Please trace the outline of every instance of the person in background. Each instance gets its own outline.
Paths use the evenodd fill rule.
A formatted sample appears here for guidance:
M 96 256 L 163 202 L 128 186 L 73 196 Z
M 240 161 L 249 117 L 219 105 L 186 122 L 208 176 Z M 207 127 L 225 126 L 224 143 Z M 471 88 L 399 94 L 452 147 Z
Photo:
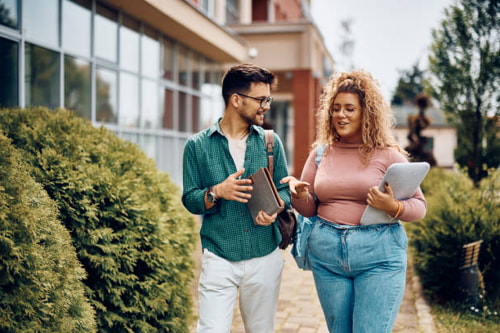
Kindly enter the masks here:
M 389 105 L 384 99 L 376 80 L 367 71 L 357 70 L 348 73 L 342 72 L 333 74 L 322 93 L 318 115 L 318 137 L 312 147 L 325 146 L 319 166 L 315 163 L 316 149 L 312 150 L 304 166 L 300 181 L 290 175 L 281 181 L 289 184 L 294 208 L 305 217 L 311 217 L 315 222 L 309 238 L 308 252 L 317 291 L 329 330 L 336 333 L 361 332 L 379 333 L 391 332 L 404 294 L 407 262 L 407 237 L 400 220 L 412 222 L 425 217 L 427 204 L 420 187 L 412 197 L 405 200 L 396 200 L 389 185 L 385 184 L 385 193 L 377 189 L 388 167 L 394 163 L 408 163 L 406 152 L 397 145 L 391 133 L 393 115 Z M 361 225 L 360 220 L 367 205 L 386 211 L 393 219 L 393 223 Z
M 261 211 L 253 221 L 245 204 L 251 196 L 252 185 L 248 177 L 268 163 L 263 131 L 264 115 L 269 109 L 272 101 L 271 90 L 276 84 L 275 75 L 268 70 L 252 64 L 232 66 L 225 74 L 222 83 L 222 93 L 225 104 L 224 116 L 212 126 L 190 137 L 185 146 L 183 161 L 183 189 L 182 202 L 191 213 L 203 215 L 200 233 L 203 251 L 201 272 L 199 282 L 199 309 L 198 332 L 213 332 L 218 333 L 230 331 L 235 303 L 239 290 L 240 310 L 247 333 L 274 333 L 274 322 L 284 261 L 278 247 L 281 237 L 276 220 L 277 214 L 269 215 Z M 283 205 L 290 206 L 290 194 L 287 184 L 280 184 L 279 180 L 288 175 L 285 153 L 281 141 L 275 133 L 274 161 L 274 181 Z

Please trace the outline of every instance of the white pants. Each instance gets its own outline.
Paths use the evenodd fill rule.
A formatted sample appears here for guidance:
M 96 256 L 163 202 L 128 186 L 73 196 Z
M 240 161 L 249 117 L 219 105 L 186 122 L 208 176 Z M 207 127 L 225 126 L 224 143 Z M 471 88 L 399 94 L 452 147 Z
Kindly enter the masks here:
M 217 256 L 204 248 L 202 259 L 201 275 L 199 281 L 199 316 L 197 332 L 202 333 L 219 333 L 230 332 L 238 289 L 240 293 L 239 305 L 246 332 L 251 333 L 274 333 L 274 319 L 277 307 L 281 277 L 284 263 L 281 251 L 277 249 L 267 256 L 236 262 L 232 262 Z

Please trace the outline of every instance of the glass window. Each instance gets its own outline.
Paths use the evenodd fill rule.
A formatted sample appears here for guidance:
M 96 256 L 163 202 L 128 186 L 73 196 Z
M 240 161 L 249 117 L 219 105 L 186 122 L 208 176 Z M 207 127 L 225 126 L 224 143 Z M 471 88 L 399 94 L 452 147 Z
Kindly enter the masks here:
M 23 8 L 23 30 L 25 31 L 27 38 L 42 42 L 54 47 L 59 47 L 59 40 L 58 36 L 59 30 L 59 13 L 58 0 L 47 0 L 43 1 L 37 0 L 24 0 L 22 8 Z
M 135 72 L 138 72 L 139 66 L 139 35 L 138 31 L 139 27 L 138 23 L 132 19 L 124 16 L 123 20 L 123 24 L 120 28 L 120 64 L 122 68 Z
M 189 112 L 188 107 L 188 96 L 187 94 L 183 92 L 179 92 L 179 106 L 178 111 L 179 115 L 178 120 L 178 127 L 177 129 L 182 132 L 187 132 L 187 126 L 189 117 L 188 112 Z
M 188 84 L 188 52 L 186 48 L 182 46 L 179 46 L 178 59 L 178 71 L 179 69 L 178 78 L 178 83 L 185 86 Z
M 18 29 L 18 0 L 0 0 L 0 24 L 7 26 L 11 28 Z
M 159 77 L 160 69 L 160 44 L 156 33 L 145 28 L 145 33 L 142 37 L 141 44 L 142 50 L 141 65 L 142 75 L 148 76 L 154 78 Z
M 239 0 L 226 0 L 226 23 L 229 24 L 234 23 L 238 23 L 239 21 Z
M 117 123 L 117 73 L 114 71 L 99 67 L 97 67 L 96 74 L 96 121 L 101 122 L 115 124 Z
M 158 158 L 156 153 L 158 149 L 158 137 L 155 135 L 150 135 L 144 134 L 140 136 L 139 141 L 139 145 L 146 155 L 150 158 L 154 159 Z
M 63 42 L 63 46 L 66 52 L 87 57 L 90 57 L 91 23 L 90 0 L 81 0 L 75 1 L 65 0 L 63 3 L 63 28 L 62 32 Z
M 139 123 L 139 102 L 138 93 L 139 87 L 138 78 L 134 75 L 126 73 L 120 73 L 120 82 L 119 105 L 120 109 L 119 114 L 119 125 L 131 128 L 137 128 Z
M 174 45 L 171 41 L 167 40 L 163 40 L 163 78 L 170 80 L 174 80 Z
M 97 3 L 97 13 L 95 17 L 95 30 L 94 34 L 95 52 L 96 56 L 114 63 L 117 63 L 117 42 L 118 34 L 117 13 Z
M 200 98 L 197 96 L 192 95 L 192 110 L 191 121 L 192 119 L 191 128 L 192 126 L 191 131 L 194 132 L 198 132 L 200 129 Z
M 201 58 L 198 54 L 193 54 L 192 62 L 192 83 L 191 81 L 192 88 L 196 89 L 196 90 L 200 89 L 201 71 Z
M 158 98 L 158 90 L 156 82 L 149 80 L 144 79 L 142 82 L 142 95 L 141 102 L 142 106 L 141 127 L 149 129 L 156 129 L 160 127 L 160 116 Z
M 91 101 L 90 82 L 90 63 L 70 56 L 65 56 L 64 65 L 64 97 L 65 95 L 64 104 L 65 108 L 76 111 L 76 114 L 81 117 L 86 119 L 91 120 L 91 107 L 90 105 Z
M 166 129 L 173 129 L 173 125 L 174 121 L 173 118 L 174 114 L 173 99 L 174 93 L 172 90 L 166 89 L 164 91 L 164 96 L 163 105 L 164 109 L 163 116 L 162 127 Z
M 60 107 L 60 83 L 59 54 L 43 48 L 27 43 L 26 42 L 25 53 L 25 102 L 26 106 L 32 106 L 36 105 L 45 106 L 49 108 L 53 108 Z
M 10 107 L 19 105 L 18 100 L 18 57 L 19 47 L 18 43 L 13 42 L 2 38 L 0 38 L 0 77 L 2 78 L 0 81 L 0 107 Z

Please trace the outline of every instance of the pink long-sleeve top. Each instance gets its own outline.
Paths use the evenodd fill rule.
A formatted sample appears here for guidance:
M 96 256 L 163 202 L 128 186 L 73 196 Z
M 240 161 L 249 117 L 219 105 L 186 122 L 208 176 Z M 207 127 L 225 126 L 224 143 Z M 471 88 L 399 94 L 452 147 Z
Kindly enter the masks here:
M 408 163 L 407 159 L 401 153 L 394 149 L 377 149 L 366 167 L 363 165 L 360 156 L 359 145 L 336 142 L 325 149 L 320 164 L 316 167 L 316 149 L 311 152 L 302 171 L 301 180 L 309 183 L 308 189 L 309 193 L 306 199 L 292 198 L 292 204 L 299 213 L 307 217 L 317 215 L 323 219 L 339 224 L 352 225 L 359 225 L 361 217 L 367 205 L 367 195 L 370 188 L 379 185 L 389 166 L 395 163 Z M 425 217 L 427 204 L 420 187 L 412 197 L 402 201 L 404 205 L 404 212 L 398 219 L 408 222 L 413 222 Z M 315 195 L 318 200 L 318 205 L 314 199 Z

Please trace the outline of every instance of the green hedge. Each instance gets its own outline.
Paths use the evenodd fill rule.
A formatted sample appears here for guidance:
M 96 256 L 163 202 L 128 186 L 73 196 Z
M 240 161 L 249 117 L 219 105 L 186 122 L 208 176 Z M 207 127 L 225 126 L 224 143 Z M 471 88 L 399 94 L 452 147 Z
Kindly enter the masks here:
M 182 207 L 179 190 L 166 174 L 158 171 L 154 163 L 137 146 L 119 138 L 109 130 L 94 127 L 88 122 L 64 110 L 50 110 L 43 108 L 0 110 L 0 126 L 11 139 L 15 146 L 23 151 L 24 158 L 31 166 L 31 173 L 57 203 L 61 219 L 70 232 L 79 258 L 88 275 L 85 281 L 96 316 L 99 332 L 187 332 L 192 319 L 192 309 L 189 285 L 193 275 L 193 264 L 191 256 L 195 245 L 195 219 Z
M 477 189 L 465 172 L 453 172 L 440 169 L 432 169 L 422 185 L 428 204 L 427 216 L 421 222 L 406 224 L 414 252 L 413 259 L 424 288 L 434 301 L 444 303 L 455 300 L 458 292 L 459 274 L 458 270 L 462 246 L 468 243 L 483 239 L 479 260 L 479 268 L 482 273 L 485 290 L 484 298 L 489 302 L 499 305 L 500 295 L 500 170 L 491 171 L 488 177 L 483 180 Z
M 96 325 L 93 310 L 84 294 L 85 287 L 82 281 L 85 276 L 85 272 L 78 261 L 75 250 L 71 243 L 71 236 L 58 219 L 55 202 L 51 200 L 44 189 L 28 174 L 26 166 L 21 160 L 21 156 L 6 137 L 0 134 L 0 332 L 96 332 Z

